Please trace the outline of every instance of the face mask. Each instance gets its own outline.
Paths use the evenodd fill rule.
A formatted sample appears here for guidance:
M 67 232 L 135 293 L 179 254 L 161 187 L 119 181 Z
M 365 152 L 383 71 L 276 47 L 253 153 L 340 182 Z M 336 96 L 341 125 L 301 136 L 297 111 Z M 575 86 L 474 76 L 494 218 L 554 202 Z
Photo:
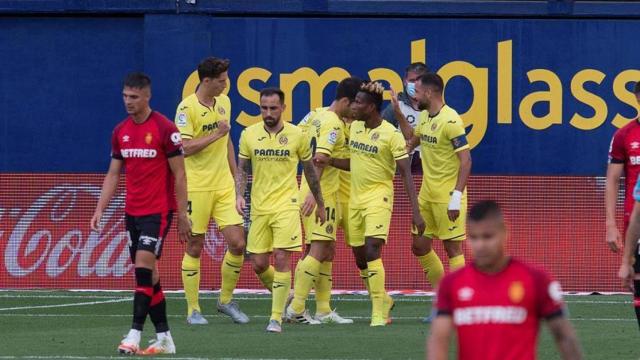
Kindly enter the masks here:
M 406 86 L 406 91 L 408 96 L 409 95 L 411 97 L 415 97 L 415 83 L 411 82 L 408 82 Z

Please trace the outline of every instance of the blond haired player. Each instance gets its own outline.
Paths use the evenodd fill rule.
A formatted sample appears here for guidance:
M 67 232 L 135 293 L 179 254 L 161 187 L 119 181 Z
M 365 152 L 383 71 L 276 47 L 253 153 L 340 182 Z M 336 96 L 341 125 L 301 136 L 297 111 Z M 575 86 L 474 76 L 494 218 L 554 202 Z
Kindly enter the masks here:
M 335 99 L 328 108 L 317 110 L 299 124 L 308 138 L 314 161 L 323 192 L 322 196 L 325 202 L 326 223 L 320 226 L 311 215 L 316 206 L 314 198 L 304 178 L 301 185 L 300 195 L 303 200 L 302 211 L 304 217 L 303 222 L 308 253 L 297 265 L 294 282 L 294 298 L 286 310 L 286 318 L 291 321 L 309 324 L 329 323 L 350 324 L 353 320 L 343 318 L 330 308 L 332 274 L 332 263 L 335 252 L 335 245 L 337 226 L 337 194 L 339 187 L 339 169 L 327 165 L 332 157 L 338 156 L 344 157 L 347 150 L 345 139 L 345 125 L 341 118 L 351 113 L 350 107 L 362 83 L 361 79 L 349 77 L 343 80 L 337 86 Z M 310 291 L 315 286 L 316 293 L 316 315 L 313 319 L 305 308 L 305 303 Z
M 246 188 L 249 171 L 254 175 L 251 190 L 251 225 L 249 230 L 247 250 L 251 253 L 252 266 L 257 274 L 263 274 L 270 266 L 270 258 L 273 254 L 275 271 L 272 282 L 272 308 L 270 320 L 266 330 L 277 333 L 281 332 L 282 315 L 291 285 L 290 257 L 292 252 L 300 252 L 302 245 L 302 236 L 300 222 L 300 208 L 298 198 L 297 167 L 302 161 L 305 176 L 317 204 L 316 215 L 319 225 L 325 222 L 325 208 L 320 184 L 313 165 L 311 153 L 306 137 L 300 128 L 282 120 L 281 115 L 285 108 L 283 91 L 276 88 L 268 88 L 260 91 L 260 105 L 263 122 L 247 127 L 242 133 L 240 140 L 239 163 L 236 179 L 237 198 L 235 207 L 239 213 L 243 213 L 246 203 L 243 195 Z
M 184 99 L 178 106 L 175 122 L 182 136 L 186 157 L 185 161 L 188 181 L 189 212 L 192 223 L 192 235 L 188 241 L 182 264 L 182 277 L 187 303 L 187 323 L 192 324 L 207 324 L 207 320 L 202 316 L 198 298 L 200 282 L 200 259 L 209 222 L 213 218 L 226 240 L 228 247 L 221 265 L 221 291 L 217 306 L 218 311 L 231 317 L 234 322 L 242 324 L 249 322 L 249 318 L 239 308 L 236 302 L 232 301 L 232 295 L 239 278 L 244 259 L 245 243 L 243 219 L 235 210 L 235 200 L 236 196 L 233 178 L 236 166 L 234 149 L 228 133 L 230 128 L 231 105 L 228 97 L 222 93 L 226 86 L 228 75 L 229 61 L 212 57 L 203 60 L 198 66 L 199 85 L 195 93 Z
M 406 145 L 403 135 L 389 123 L 383 120 L 380 115 L 383 87 L 377 82 L 363 84 L 352 105 L 353 116 L 363 121 L 357 121 L 351 124 L 349 142 L 350 160 L 332 159 L 331 163 L 335 166 L 346 170 L 351 169 L 351 186 L 349 208 L 349 245 L 353 248 L 357 265 L 361 271 L 366 270 L 372 306 L 371 326 L 385 326 L 388 321 L 388 313 L 394 302 L 385 291 L 385 271 L 381 257 L 382 248 L 387 240 L 394 200 L 393 179 L 398 167 L 404 187 L 412 206 L 412 222 L 421 235 L 426 225 L 419 212 L 417 198 L 411 175 Z
M 466 195 L 466 185 L 471 169 L 471 155 L 462 120 L 456 111 L 444 103 L 443 94 L 444 82 L 437 73 L 428 73 L 418 78 L 416 85 L 416 97 L 423 111 L 418 125 L 414 131 L 407 121 L 401 121 L 400 125 L 408 141 L 409 152 L 420 144 L 422 157 L 423 175 L 419 198 L 420 211 L 427 224 L 424 237 L 414 230 L 412 251 L 417 258 L 433 288 L 437 287 L 444 275 L 444 269 L 441 260 L 432 248 L 432 241 L 434 237 L 441 240 L 448 255 L 450 269 L 454 271 L 464 266 L 465 262 L 461 244 L 465 239 L 466 215 L 467 202 Z M 425 318 L 425 322 L 430 322 L 431 316 Z

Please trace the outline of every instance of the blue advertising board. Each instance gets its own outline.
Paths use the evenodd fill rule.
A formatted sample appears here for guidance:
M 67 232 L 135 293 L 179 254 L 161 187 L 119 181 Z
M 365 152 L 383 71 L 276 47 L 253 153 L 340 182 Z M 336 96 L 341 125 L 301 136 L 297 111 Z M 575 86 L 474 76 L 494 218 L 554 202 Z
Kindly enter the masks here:
M 0 75 L 0 113 L 2 117 L 0 156 L 0 170 L 4 172 L 100 172 L 107 169 L 110 129 L 125 116 L 120 97 L 121 80 L 128 70 L 145 70 L 153 78 L 153 107 L 172 118 L 179 100 L 198 85 L 194 70 L 201 58 L 212 55 L 231 59 L 229 94 L 232 100 L 232 134 L 236 144 L 242 127 L 259 121 L 258 90 L 265 86 L 280 86 L 287 95 L 285 120 L 296 122 L 313 108 L 331 103 L 337 81 L 350 75 L 382 81 L 387 86 L 402 89 L 403 68 L 411 62 L 424 61 L 445 78 L 445 101 L 462 115 L 473 148 L 474 174 L 580 175 L 603 175 L 610 138 L 615 130 L 637 116 L 637 102 L 631 90 L 635 81 L 640 81 L 639 49 L 636 45 L 637 20 L 562 19 L 324 18 L 219 17 L 198 15 L 155 15 L 131 17 L 65 18 L 5 18 L 0 24 Z

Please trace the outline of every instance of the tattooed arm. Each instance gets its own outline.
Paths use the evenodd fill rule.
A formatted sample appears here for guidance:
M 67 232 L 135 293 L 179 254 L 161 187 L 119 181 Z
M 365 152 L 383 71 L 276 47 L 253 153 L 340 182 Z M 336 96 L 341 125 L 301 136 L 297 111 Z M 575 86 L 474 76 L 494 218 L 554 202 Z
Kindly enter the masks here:
M 304 174 L 311 192 L 316 200 L 316 220 L 323 224 L 326 219 L 325 208 L 320 186 L 319 178 L 317 174 L 314 166 L 312 160 L 302 161 Z
M 238 161 L 237 170 L 235 175 L 236 197 L 236 209 L 239 214 L 244 216 L 244 210 L 246 207 L 246 201 L 244 196 L 246 189 L 248 179 L 248 175 L 251 169 L 251 164 L 250 160 L 240 157 Z

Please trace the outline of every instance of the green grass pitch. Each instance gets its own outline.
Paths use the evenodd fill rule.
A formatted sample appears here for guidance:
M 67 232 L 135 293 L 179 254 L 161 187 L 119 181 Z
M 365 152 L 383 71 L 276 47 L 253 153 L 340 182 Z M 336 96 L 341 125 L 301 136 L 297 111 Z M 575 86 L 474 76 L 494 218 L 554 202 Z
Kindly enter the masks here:
M 254 359 L 424 359 L 424 344 L 429 327 L 419 322 L 431 306 L 431 298 L 397 296 L 393 325 L 383 328 L 368 327 L 369 303 L 367 297 L 354 295 L 335 296 L 333 302 L 341 314 L 355 318 L 356 323 L 352 325 L 331 325 L 313 326 L 285 324 L 283 334 L 269 334 L 265 332 L 270 306 L 270 297 L 258 295 L 236 295 L 241 307 L 252 319 L 249 325 L 237 325 L 215 313 L 216 294 L 202 295 L 201 302 L 205 315 L 211 323 L 206 326 L 187 326 L 185 319 L 185 304 L 181 294 L 167 294 L 170 326 L 177 348 L 177 355 L 164 357 L 179 360 L 199 358 Z M 65 292 L 27 292 L 1 291 L 0 296 L 0 359 L 93 359 L 118 357 L 115 349 L 130 325 L 132 303 L 128 293 Z M 567 296 L 570 316 L 578 334 L 587 359 L 639 359 L 638 330 L 629 296 Z M 538 348 L 538 359 L 558 359 L 557 350 L 548 332 L 543 329 Z M 154 334 L 152 323 L 148 319 L 143 341 L 150 339 Z M 313 300 L 308 305 L 313 308 Z M 452 346 L 452 359 L 455 352 Z

